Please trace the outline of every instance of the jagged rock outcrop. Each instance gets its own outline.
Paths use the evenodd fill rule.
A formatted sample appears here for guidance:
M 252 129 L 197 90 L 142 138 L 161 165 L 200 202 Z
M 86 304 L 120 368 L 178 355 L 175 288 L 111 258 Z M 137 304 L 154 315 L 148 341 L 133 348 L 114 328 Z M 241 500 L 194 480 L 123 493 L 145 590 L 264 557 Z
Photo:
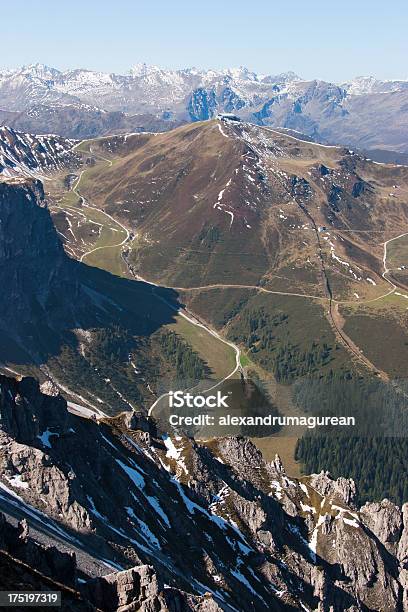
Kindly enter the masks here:
M 401 538 L 403 526 L 402 512 L 400 508 L 387 499 L 385 499 L 380 502 L 370 503 L 368 502 L 360 509 L 360 513 L 364 518 L 365 523 L 384 545 L 389 550 L 394 553 L 396 552 L 396 547 Z
M 398 548 L 398 557 L 403 564 L 408 570 L 408 503 L 403 505 L 402 509 L 403 525 L 403 529 Z
M 197 597 L 175 588 L 166 587 L 151 566 L 143 565 L 89 580 L 79 579 L 75 553 L 61 552 L 56 546 L 40 544 L 31 538 L 28 522 L 24 519 L 14 527 L 0 511 L 0 570 L 7 568 L 10 577 L 15 572 L 21 580 L 26 579 L 26 568 L 32 568 L 34 579 L 30 584 L 31 588 L 38 587 L 42 590 L 51 586 L 60 589 L 62 585 L 68 589 L 62 593 L 62 604 L 63 610 L 74 608 L 80 610 L 96 609 L 108 612 L 124 612 L 128 610 L 138 610 L 142 612 L 188 612 L 193 610 L 207 612 L 217 612 L 221 610 L 212 597 Z M 10 585 L 2 571 L 0 572 L 0 588 Z M 74 595 L 76 604 L 66 601 Z M 21 586 L 24 582 L 19 582 L 11 586 Z
M 165 611 L 167 607 L 162 593 L 164 586 L 158 579 L 152 567 L 146 566 L 140 566 L 89 581 L 81 588 L 82 594 L 99 609 L 122 612 L 126 610 L 139 610 L 143 612 L 158 611 Z
M 65 408 L 67 403 L 59 396 L 50 396 L 40 391 L 38 382 L 31 378 L 25 378 L 18 382 L 4 377 L 0 377 L 2 392 L 0 399 L 1 414 L 2 418 L 1 430 L 9 435 L 17 442 L 24 444 L 32 444 L 43 432 L 57 428 L 58 435 L 67 432 L 68 428 L 69 415 Z
M 155 422 L 151 419 L 147 418 L 142 412 L 138 412 L 134 410 L 130 412 L 124 414 L 124 421 L 127 427 L 131 430 L 136 430 L 143 431 L 150 434 L 154 436 L 157 435 L 157 428 Z
M 194 596 L 178 589 L 170 588 L 164 585 L 151 566 L 143 565 L 107 575 L 96 579 L 87 581 L 81 588 L 81 593 L 86 600 L 91 602 L 98 608 L 107 612 L 122 612 L 136 610 L 143 612 L 188 612 L 192 611 L 203 612 L 221 612 L 222 608 L 218 605 L 210 594 L 203 597 Z
M 356 495 L 356 487 L 354 482 L 352 479 L 348 479 L 341 477 L 336 480 L 332 480 L 329 473 L 323 471 L 318 474 L 312 474 L 310 481 L 311 485 L 323 496 L 331 494 L 339 496 L 345 504 L 353 505 Z

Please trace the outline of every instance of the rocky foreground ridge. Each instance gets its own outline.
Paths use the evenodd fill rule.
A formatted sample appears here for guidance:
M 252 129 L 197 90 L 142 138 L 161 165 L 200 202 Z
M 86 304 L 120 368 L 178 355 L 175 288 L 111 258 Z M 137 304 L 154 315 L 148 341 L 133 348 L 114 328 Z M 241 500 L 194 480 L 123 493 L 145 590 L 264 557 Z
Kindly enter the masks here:
M 211 597 L 194 596 L 176 589 L 165 587 L 151 566 L 142 565 L 87 581 L 79 579 L 75 553 L 63 553 L 53 545 L 43 546 L 30 537 L 30 531 L 26 520 L 20 521 L 16 527 L 9 523 L 4 514 L 0 513 L 0 567 L 2 577 L 0 581 L 1 587 L 13 590 L 17 586 L 26 590 L 62 590 L 62 610 L 125 610 L 134 609 L 146 611 L 151 610 L 200 610 L 215 611 L 220 609 Z
M 271 464 L 267 462 L 247 438 L 233 437 L 201 442 L 157 430 L 155 423 L 136 413 L 94 422 L 68 413 L 65 401 L 47 385 L 43 394 L 35 380 L 0 377 L 0 509 L 4 512 L 0 524 L 1 561 L 11 572 L 22 566 L 25 572 L 40 571 L 39 580 L 63 581 L 70 594 L 66 596 L 66 606 L 71 600 L 102 609 L 181 610 L 382 610 L 403 610 L 407 608 L 408 504 L 401 509 L 386 500 L 355 508 L 355 485 L 348 479 L 333 481 L 326 472 L 297 480 L 288 477 L 278 457 Z M 83 560 L 83 553 L 104 565 L 104 571 L 95 576 Z M 37 533 L 49 543 L 36 546 Z

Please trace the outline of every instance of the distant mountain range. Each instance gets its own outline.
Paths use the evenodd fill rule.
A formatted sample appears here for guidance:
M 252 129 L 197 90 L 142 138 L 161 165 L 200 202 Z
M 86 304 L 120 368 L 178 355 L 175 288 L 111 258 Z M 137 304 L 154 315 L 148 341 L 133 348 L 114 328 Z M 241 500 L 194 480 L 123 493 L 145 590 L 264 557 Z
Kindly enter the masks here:
M 384 149 L 408 153 L 408 81 L 402 80 L 381 81 L 371 77 L 359 77 L 349 82 L 338 84 L 317 80 L 304 80 L 292 72 L 275 75 L 259 75 L 243 67 L 223 70 L 201 70 L 190 68 L 179 70 L 165 70 L 158 67 L 139 63 L 126 75 L 111 74 L 81 69 L 62 71 L 39 64 L 0 72 L 0 123 L 33 133 L 54 132 L 66 137 L 83 138 L 133 131 L 164 131 L 183 123 L 209 119 L 220 113 L 234 113 L 246 120 L 261 125 L 295 129 L 321 142 L 343 144 L 364 149 Z

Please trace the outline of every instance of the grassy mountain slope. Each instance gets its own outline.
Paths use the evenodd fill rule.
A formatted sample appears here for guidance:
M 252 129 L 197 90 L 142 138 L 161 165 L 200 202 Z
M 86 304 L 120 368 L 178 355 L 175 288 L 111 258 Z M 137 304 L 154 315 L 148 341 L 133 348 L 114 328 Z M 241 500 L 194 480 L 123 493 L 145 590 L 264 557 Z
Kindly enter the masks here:
M 403 313 L 405 307 L 404 256 L 404 236 L 394 240 L 407 226 L 405 202 L 408 195 L 408 170 L 403 167 L 376 164 L 343 148 L 323 146 L 300 140 L 283 133 L 238 122 L 217 120 L 182 127 L 164 134 L 140 134 L 89 141 L 80 146 L 88 162 L 88 169 L 82 174 L 77 191 L 86 207 L 75 211 L 76 215 L 92 214 L 96 222 L 99 209 L 105 216 L 105 223 L 94 240 L 91 232 L 86 246 L 66 232 L 66 247 L 93 265 L 112 266 L 115 273 L 132 273 L 175 288 L 205 317 L 215 321 L 210 304 L 217 288 L 245 299 L 252 290 L 265 292 L 272 300 L 274 295 L 287 294 L 288 302 L 293 302 L 292 294 L 304 295 L 322 309 L 333 299 L 329 322 L 335 335 L 354 329 L 354 316 L 387 316 L 397 336 L 405 327 L 387 314 L 394 308 Z M 351 354 L 359 362 L 358 352 L 365 339 L 357 334 L 357 340 L 337 338 Z M 56 219 L 61 228 L 67 211 L 65 195 Z M 384 359 L 372 359 L 372 369 L 388 370 Z M 130 232 L 126 245 L 119 245 L 125 231 Z M 224 306 L 222 298 L 218 309 L 222 314 Z

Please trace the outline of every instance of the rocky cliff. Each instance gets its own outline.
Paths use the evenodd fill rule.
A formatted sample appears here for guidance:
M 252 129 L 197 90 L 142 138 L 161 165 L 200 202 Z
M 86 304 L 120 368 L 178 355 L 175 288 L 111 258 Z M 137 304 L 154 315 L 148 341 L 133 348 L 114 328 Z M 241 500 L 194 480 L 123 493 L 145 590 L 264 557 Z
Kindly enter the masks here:
M 0 508 L 9 513 L 11 507 L 25 513 L 28 523 L 42 521 L 44 533 L 104 561 L 116 572 L 96 579 L 89 573 L 81 584 L 82 595 L 102 609 L 120 609 L 191 610 L 293 610 L 348 611 L 367 610 L 390 611 L 407 609 L 408 515 L 406 505 L 401 509 L 387 501 L 355 508 L 355 484 L 343 478 L 334 482 L 326 472 L 297 480 L 288 477 L 279 459 L 268 464 L 247 438 L 235 437 L 202 442 L 156 430 L 154 423 L 141 417 L 88 420 L 67 413 L 64 399 L 43 395 L 34 380 L 15 381 L 4 377 L 0 379 L 1 448 L 0 453 Z M 163 584 L 169 585 L 171 591 L 163 594 Z
M 13 179 L 8 182 L 0 182 L 0 283 L 7 291 L 0 300 L 0 330 L 34 355 L 40 356 L 47 343 L 55 341 L 62 329 L 69 329 L 79 324 L 81 319 L 80 310 L 83 314 L 92 302 L 81 287 L 74 263 L 66 256 L 53 224 L 45 201 L 42 183 L 38 180 Z M 51 338 L 54 330 L 55 338 Z
M 195 596 L 177 589 L 165 586 L 151 566 L 142 565 L 94 579 L 85 580 L 78 576 L 76 558 L 74 553 L 61 552 L 56 546 L 39 544 L 31 537 L 28 522 L 24 519 L 15 526 L 11 524 L 4 514 L 0 512 L 0 587 L 15 590 L 17 585 L 20 589 L 43 591 L 56 590 L 61 592 L 61 610 L 103 610 L 108 612 L 131 610 L 152 611 L 172 611 L 185 612 L 196 610 L 215 612 L 221 609 L 210 595 L 204 596 Z

